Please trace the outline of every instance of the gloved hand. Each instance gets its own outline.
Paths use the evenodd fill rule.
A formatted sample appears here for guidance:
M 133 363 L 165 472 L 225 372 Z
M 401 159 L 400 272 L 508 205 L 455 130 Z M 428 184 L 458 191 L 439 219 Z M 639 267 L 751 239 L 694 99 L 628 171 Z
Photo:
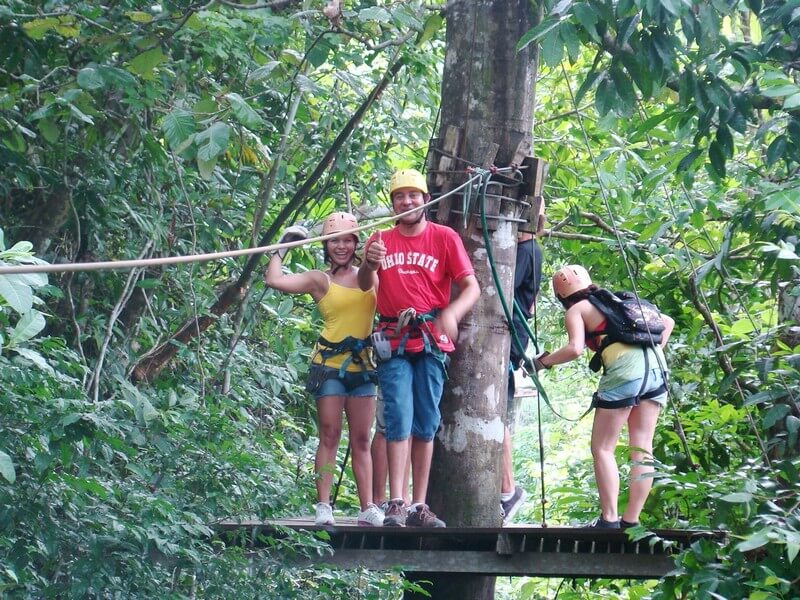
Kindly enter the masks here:
M 308 235 L 308 230 L 304 227 L 299 225 L 295 225 L 287 228 L 283 233 L 278 242 L 280 244 L 307 239 Z M 285 258 L 289 248 L 280 248 L 277 252 L 281 259 Z
M 534 367 L 537 372 L 543 369 L 548 369 L 552 366 L 546 366 L 542 364 L 541 359 L 550 354 L 548 351 L 544 351 L 536 357 L 534 357 L 533 362 Z

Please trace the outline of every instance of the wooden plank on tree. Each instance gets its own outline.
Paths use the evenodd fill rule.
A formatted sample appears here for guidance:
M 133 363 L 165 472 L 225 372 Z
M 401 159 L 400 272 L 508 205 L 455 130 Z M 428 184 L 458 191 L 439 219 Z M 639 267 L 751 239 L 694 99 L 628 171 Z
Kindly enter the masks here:
M 453 156 L 441 155 L 438 162 L 438 168 L 434 178 L 434 184 L 440 194 L 445 194 L 454 187 L 453 184 L 452 175 L 448 172 L 453 170 L 455 162 L 454 156 L 458 156 L 461 138 L 461 129 L 451 125 L 446 128 L 443 144 L 441 149 L 446 153 Z M 440 201 L 436 208 L 436 218 L 439 223 L 446 223 L 449 216 L 451 204 L 451 197 L 448 196 Z

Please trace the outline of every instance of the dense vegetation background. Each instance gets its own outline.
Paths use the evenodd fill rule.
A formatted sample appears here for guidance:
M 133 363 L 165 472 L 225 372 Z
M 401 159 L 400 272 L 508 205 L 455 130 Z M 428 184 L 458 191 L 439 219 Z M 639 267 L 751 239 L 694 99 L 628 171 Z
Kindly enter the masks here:
M 544 22 L 520 42 L 541 44 L 534 151 L 550 162 L 546 275 L 565 262 L 580 262 L 609 287 L 636 287 L 679 321 L 670 353 L 675 409 L 665 412 L 656 440 L 657 486 L 646 508 L 645 526 L 724 528 L 732 533 L 724 547 L 701 543 L 677 558 L 677 573 L 658 583 L 521 581 L 503 585 L 507 597 L 639 597 L 800 598 L 798 295 L 800 112 L 800 8 L 796 1 L 618 1 L 546 2 Z M 384 184 L 396 166 L 421 166 L 436 126 L 445 6 L 371 0 L 323 3 L 282 0 L 263 2 L 32 2 L 1 0 L 0 13 L 0 261 L 7 265 L 158 257 L 236 249 L 270 242 L 283 225 L 301 219 L 313 225 L 335 208 L 372 207 L 386 202 Z M 323 549 L 312 537 L 293 538 L 254 558 L 215 541 L 210 527 L 221 518 L 284 516 L 308 512 L 313 486 L 314 408 L 301 389 L 316 319 L 309 299 L 285 297 L 265 289 L 257 256 L 169 267 L 0 277 L 0 593 L 8 597 L 398 597 L 403 584 L 398 574 L 307 572 L 283 568 L 283 558 Z M 576 429 L 543 408 L 549 523 L 578 523 L 595 514 L 590 458 L 571 453 Z M 540 490 L 535 409 L 528 406 L 516 438 L 517 473 L 534 497 Z M 570 417 L 579 416 L 591 390 L 575 396 L 576 382 L 589 379 L 584 366 L 542 377 L 554 403 Z M 560 313 L 545 287 L 536 322 L 544 346 L 559 344 Z M 294 269 L 321 264 L 317 247 L 291 253 Z M 339 500 L 345 511 L 356 504 L 349 482 Z M 538 522 L 540 508 L 531 500 L 526 516 Z M 578 426 L 588 447 L 588 420 Z

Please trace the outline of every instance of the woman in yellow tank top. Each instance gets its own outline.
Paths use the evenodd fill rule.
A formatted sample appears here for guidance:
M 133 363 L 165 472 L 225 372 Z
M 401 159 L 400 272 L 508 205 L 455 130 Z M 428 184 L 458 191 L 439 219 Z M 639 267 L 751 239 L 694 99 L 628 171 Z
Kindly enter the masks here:
M 272 256 L 264 279 L 269 287 L 291 294 L 310 294 L 317 304 L 325 323 L 314 352 L 306 388 L 316 397 L 318 415 L 319 439 L 315 462 L 317 496 L 316 525 L 334 525 L 330 496 L 336 456 L 342 431 L 342 413 L 346 414 L 349 426 L 353 468 L 360 501 L 359 525 L 382 526 L 383 514 L 372 501 L 372 462 L 370 454 L 371 427 L 375 417 L 375 374 L 369 358 L 367 343 L 372 330 L 376 304 L 375 290 L 361 291 L 357 279 L 357 265 L 360 261 L 356 255 L 358 236 L 350 231 L 358 227 L 355 216 L 340 212 L 328 216 L 323 227 L 323 235 L 343 234 L 323 242 L 325 262 L 330 266 L 326 271 L 316 270 L 295 274 L 283 272 L 281 250 Z M 282 236 L 281 241 L 304 239 L 308 234 L 301 227 L 290 227 Z

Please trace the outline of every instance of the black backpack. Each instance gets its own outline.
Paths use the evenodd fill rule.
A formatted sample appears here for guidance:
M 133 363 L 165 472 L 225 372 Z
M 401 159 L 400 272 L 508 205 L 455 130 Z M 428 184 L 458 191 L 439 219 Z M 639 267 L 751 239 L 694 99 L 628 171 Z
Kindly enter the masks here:
M 661 343 L 665 325 L 660 312 L 655 305 L 631 292 L 625 291 L 613 293 L 606 289 L 599 288 L 588 296 L 588 300 L 605 316 L 606 322 L 605 330 L 594 334 L 606 336 L 595 358 L 599 357 L 600 351 L 611 343 L 619 342 L 646 347 L 650 347 Z

